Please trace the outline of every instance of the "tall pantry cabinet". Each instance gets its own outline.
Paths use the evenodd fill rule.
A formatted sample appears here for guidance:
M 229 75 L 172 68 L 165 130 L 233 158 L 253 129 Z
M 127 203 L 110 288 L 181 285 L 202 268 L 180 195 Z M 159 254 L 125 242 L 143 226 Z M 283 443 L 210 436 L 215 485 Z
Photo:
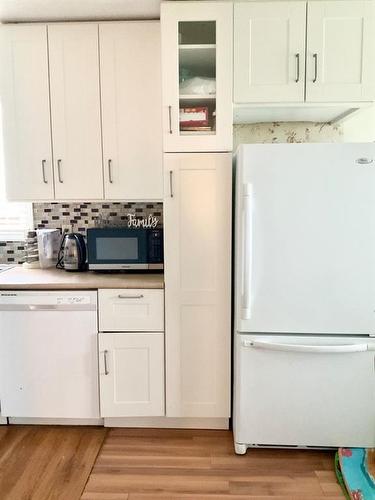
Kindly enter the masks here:
M 231 211 L 232 131 L 232 88 L 231 79 L 232 55 L 232 4 L 224 2 L 163 2 L 161 10 L 163 85 L 164 193 L 166 373 L 166 417 L 228 419 L 230 415 L 230 323 Z

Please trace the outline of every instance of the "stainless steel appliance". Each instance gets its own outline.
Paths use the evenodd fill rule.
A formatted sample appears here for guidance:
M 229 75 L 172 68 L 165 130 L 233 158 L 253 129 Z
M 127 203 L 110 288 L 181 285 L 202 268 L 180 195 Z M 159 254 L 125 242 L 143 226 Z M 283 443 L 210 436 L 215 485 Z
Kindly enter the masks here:
M 88 268 L 91 270 L 158 270 L 163 269 L 163 230 L 160 228 L 136 228 L 119 227 L 115 228 L 96 228 L 88 229 L 87 234 L 88 260 Z
M 78 233 L 67 233 L 63 238 L 61 245 L 58 261 L 56 267 L 64 269 L 67 271 L 81 271 L 86 270 L 87 266 L 86 261 L 87 252 L 86 249 L 86 245 L 84 237 Z

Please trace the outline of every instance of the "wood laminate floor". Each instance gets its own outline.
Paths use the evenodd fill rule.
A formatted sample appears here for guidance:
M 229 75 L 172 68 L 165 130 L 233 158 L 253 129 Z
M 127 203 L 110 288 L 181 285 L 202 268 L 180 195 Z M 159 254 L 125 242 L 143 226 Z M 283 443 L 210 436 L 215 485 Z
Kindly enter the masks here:
M 95 460 L 108 430 L 98 427 L 4 426 L 0 426 L 0 500 L 79 500 Z
M 107 436 L 85 488 L 81 500 L 267 500 L 308 500 L 327 499 L 336 500 L 344 497 L 336 481 L 334 470 L 334 453 L 322 451 L 286 450 L 261 449 L 251 450 L 244 456 L 235 456 L 233 449 L 232 433 L 227 431 L 154 430 L 150 429 L 112 429 Z

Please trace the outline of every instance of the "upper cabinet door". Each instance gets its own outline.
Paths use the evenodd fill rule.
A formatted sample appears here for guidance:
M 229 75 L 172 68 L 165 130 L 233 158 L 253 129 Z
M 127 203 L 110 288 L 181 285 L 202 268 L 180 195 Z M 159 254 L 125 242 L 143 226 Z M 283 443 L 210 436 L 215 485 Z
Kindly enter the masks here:
M 160 56 L 160 23 L 156 21 L 109 23 L 99 25 L 103 138 L 105 193 L 106 199 L 146 200 L 162 199 L 163 194 L 162 171 L 161 67 Z
M 305 2 L 263 2 L 237 3 L 234 7 L 234 101 L 238 103 L 259 102 L 304 102 L 305 62 L 306 8 Z
M 375 2 L 371 1 L 338 1 L 308 2 L 307 70 L 306 100 L 310 102 L 331 102 L 370 101 L 375 99 L 375 43 L 374 39 L 375 27 Z
M 1 62 L 1 98 L 6 180 L 6 192 L 8 200 L 51 200 L 54 196 L 50 124 L 48 72 L 47 31 L 46 25 L 18 25 L 14 26 L 2 26 L 0 30 Z
M 52 130 L 56 185 L 55 189 L 56 199 L 103 199 L 103 181 L 100 110 L 99 69 L 98 24 L 58 24 L 48 26 L 50 69 L 50 79 Z
M 169 152 L 214 151 L 232 151 L 232 31 L 233 5 L 228 2 L 173 2 L 161 3 L 163 87 L 163 135 L 164 151 Z

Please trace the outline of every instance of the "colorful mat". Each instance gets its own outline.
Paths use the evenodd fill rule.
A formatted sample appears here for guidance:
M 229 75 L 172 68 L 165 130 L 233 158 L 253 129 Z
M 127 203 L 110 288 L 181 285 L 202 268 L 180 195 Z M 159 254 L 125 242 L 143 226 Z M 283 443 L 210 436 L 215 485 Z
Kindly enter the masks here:
M 375 500 L 375 449 L 351 448 L 339 448 L 335 462 L 337 477 L 339 482 L 343 488 L 348 499 L 353 500 Z

